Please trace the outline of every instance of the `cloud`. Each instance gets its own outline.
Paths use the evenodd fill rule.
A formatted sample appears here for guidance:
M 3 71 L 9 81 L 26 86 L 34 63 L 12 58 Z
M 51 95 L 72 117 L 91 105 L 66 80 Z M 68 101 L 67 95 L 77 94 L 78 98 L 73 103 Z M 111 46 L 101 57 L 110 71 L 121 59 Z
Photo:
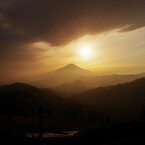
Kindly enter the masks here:
M 144 0 L 108 0 L 60 0 L 1 0 L 0 7 L 0 42 L 1 46 L 0 48 L 0 52 L 4 57 L 8 54 L 18 57 L 15 53 L 21 51 L 27 45 L 33 43 L 42 41 L 51 43 L 53 45 L 63 45 L 86 34 L 94 34 L 112 30 L 118 28 L 126 26 L 121 32 L 131 31 L 141 27 L 145 27 L 145 10 L 144 8 L 145 4 Z

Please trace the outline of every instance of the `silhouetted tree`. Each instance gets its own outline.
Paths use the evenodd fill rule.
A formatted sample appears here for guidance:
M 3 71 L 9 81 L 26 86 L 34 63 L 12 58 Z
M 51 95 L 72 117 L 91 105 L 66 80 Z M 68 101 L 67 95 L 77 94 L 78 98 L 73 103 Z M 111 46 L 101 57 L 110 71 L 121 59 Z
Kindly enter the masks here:
M 6 129 L 7 133 L 9 133 L 11 129 L 13 124 L 12 117 L 12 108 L 11 105 L 8 109 L 8 116 L 6 124 Z
M 107 115 L 104 116 L 105 120 L 105 124 L 108 125 L 109 125 L 111 121 L 109 116 Z
M 39 126 L 39 138 L 42 139 L 43 137 L 43 107 L 41 105 L 39 108 L 39 115 L 38 113 L 39 117 L 39 124 L 38 122 Z
M 143 106 L 141 112 L 141 117 L 145 122 L 145 106 Z
M 93 111 L 89 111 L 91 112 L 88 112 L 88 119 L 87 119 L 89 123 L 93 124 L 91 125 L 96 125 L 96 124 L 98 120 L 98 116 L 97 112 Z
M 81 107 L 80 105 L 76 105 L 74 106 L 75 105 L 67 107 L 66 113 L 67 117 L 68 117 L 72 120 L 73 124 L 78 125 L 80 125 L 80 121 L 82 116 L 82 112 Z
M 45 109 L 41 106 L 39 106 L 39 113 L 38 111 L 39 121 L 38 123 L 39 127 L 39 138 L 42 139 L 43 137 L 43 126 L 44 128 L 43 124 L 44 118 L 44 114 L 47 114 L 45 113 L 49 114 L 53 112 L 52 111 L 51 109 Z

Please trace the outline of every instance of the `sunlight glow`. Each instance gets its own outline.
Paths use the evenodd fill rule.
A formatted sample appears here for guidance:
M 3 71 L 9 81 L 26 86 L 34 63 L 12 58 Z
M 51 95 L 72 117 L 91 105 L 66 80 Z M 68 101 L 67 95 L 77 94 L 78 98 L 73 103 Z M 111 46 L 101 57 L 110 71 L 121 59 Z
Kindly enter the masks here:
M 91 46 L 87 45 L 83 46 L 82 46 L 79 51 L 79 54 L 86 59 L 91 58 L 92 54 L 92 50 Z

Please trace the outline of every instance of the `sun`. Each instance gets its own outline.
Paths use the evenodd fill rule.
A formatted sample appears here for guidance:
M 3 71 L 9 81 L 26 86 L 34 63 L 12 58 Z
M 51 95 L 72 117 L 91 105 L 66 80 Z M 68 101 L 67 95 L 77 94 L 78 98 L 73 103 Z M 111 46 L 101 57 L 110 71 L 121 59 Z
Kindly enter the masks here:
M 81 55 L 81 57 L 85 58 L 83 59 L 87 59 L 91 58 L 92 54 L 92 50 L 91 46 L 87 45 L 82 46 L 79 50 L 79 55 Z

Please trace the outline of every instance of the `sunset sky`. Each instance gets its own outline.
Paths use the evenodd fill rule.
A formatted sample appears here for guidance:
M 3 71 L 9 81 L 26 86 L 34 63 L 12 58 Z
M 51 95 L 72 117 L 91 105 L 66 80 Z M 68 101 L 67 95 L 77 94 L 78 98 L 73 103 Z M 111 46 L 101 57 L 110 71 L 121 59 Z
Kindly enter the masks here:
M 21 77 L 29 76 L 50 71 L 68 64 L 73 63 L 88 70 L 98 72 L 98 74 L 129 73 L 140 73 L 145 72 L 145 0 L 0 0 L 0 81 L 16 80 Z

